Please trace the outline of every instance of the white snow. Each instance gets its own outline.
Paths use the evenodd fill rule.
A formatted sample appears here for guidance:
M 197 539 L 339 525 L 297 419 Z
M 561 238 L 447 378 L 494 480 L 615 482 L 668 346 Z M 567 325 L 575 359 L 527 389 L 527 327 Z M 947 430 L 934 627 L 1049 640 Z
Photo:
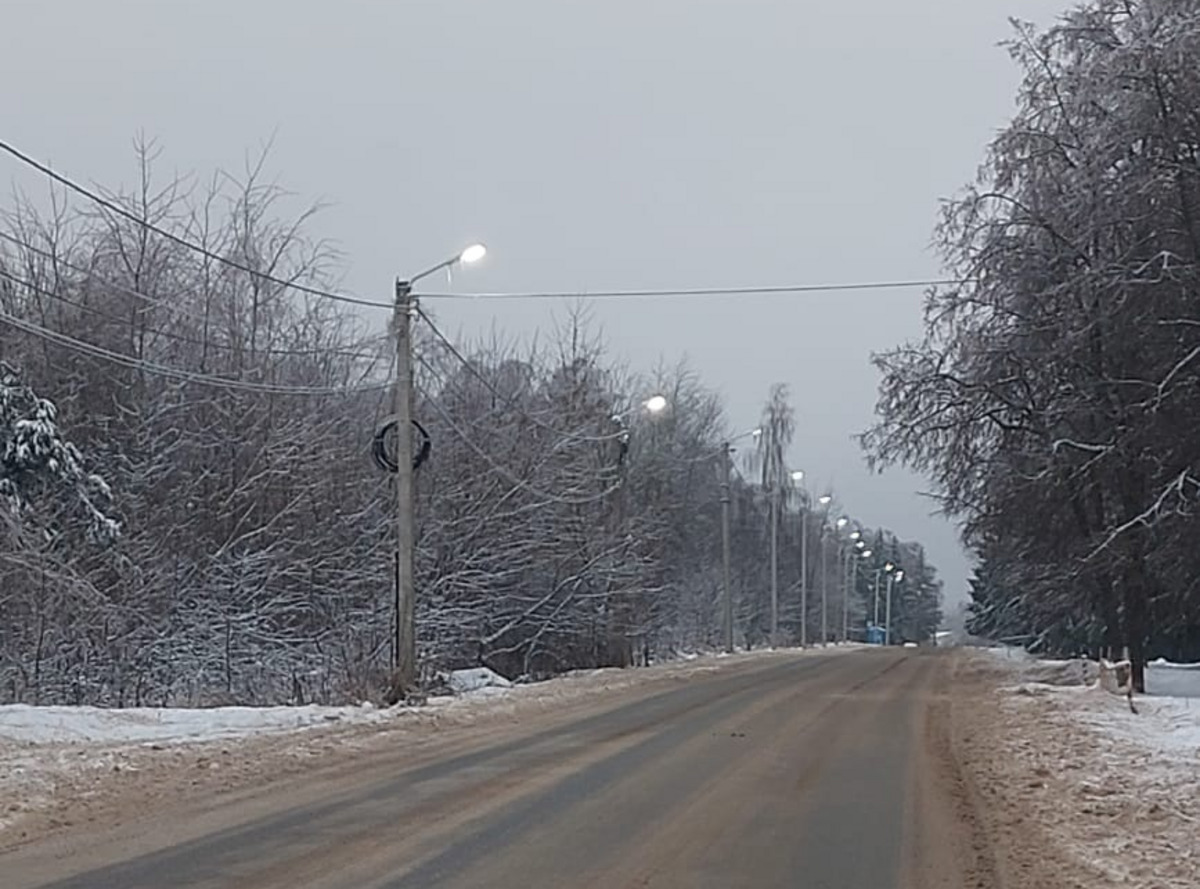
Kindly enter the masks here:
M 486 667 L 456 670 L 449 673 L 447 677 L 447 684 L 457 695 L 484 689 L 507 689 L 512 687 L 513 683 L 499 674 Z
M 1147 695 L 1134 695 L 1135 714 L 1126 698 L 1103 690 L 1095 677 L 1095 661 L 1049 661 L 994 650 L 986 652 L 988 661 L 1015 682 L 1000 689 L 1000 706 L 1013 730 L 1010 752 L 1014 760 L 1055 778 L 1049 798 L 1030 801 L 1039 811 L 1056 813 L 1060 844 L 1119 884 L 1171 889 L 1200 886 L 1200 855 L 1196 824 L 1200 819 L 1200 671 L 1195 665 L 1152 664 L 1147 672 Z
M 299 706 L 295 707 L 219 707 L 202 709 L 158 708 L 111 709 L 83 706 L 35 706 L 16 704 L 0 706 L 0 740 L 26 744 L 79 743 L 122 744 L 156 742 L 203 742 L 300 729 L 337 722 L 359 723 L 380 720 L 381 712 L 367 705 L 356 707 Z
M 1195 766 L 1200 775 L 1200 699 L 1200 664 L 1173 664 L 1161 659 L 1148 665 L 1146 680 L 1147 694 L 1134 696 L 1137 713 L 1131 712 L 1125 698 L 1101 691 L 1097 683 L 1098 667 L 1095 661 L 1041 659 L 1003 649 L 986 649 L 987 653 L 1013 677 L 1022 681 L 1002 687 L 1002 691 L 1026 695 L 1053 697 L 1075 719 L 1112 737 L 1160 751 L 1181 751 L 1197 758 Z
M 1161 659 L 1151 663 L 1147 669 L 1146 683 L 1147 693 L 1152 695 L 1185 698 L 1200 698 L 1200 664 L 1175 664 Z

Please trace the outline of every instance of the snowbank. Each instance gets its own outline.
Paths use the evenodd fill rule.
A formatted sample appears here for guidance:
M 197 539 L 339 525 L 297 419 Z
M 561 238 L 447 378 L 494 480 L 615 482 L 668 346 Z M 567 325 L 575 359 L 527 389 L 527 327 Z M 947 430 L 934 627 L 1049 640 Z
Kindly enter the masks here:
M 378 721 L 382 713 L 370 705 L 351 707 L 300 706 L 294 707 L 221 707 L 201 709 L 152 708 L 109 709 L 84 706 L 34 706 L 17 704 L 0 706 L 0 740 L 29 744 L 70 743 L 98 743 L 195 742 L 223 740 L 267 733 L 290 731 L 341 722 L 358 723 Z
M 992 647 L 972 650 L 984 652 L 990 657 L 999 660 L 1007 670 L 1015 671 L 1023 681 L 1056 685 L 1090 684 L 1098 679 L 1098 663 L 1084 659 L 1055 660 L 1039 658 L 1018 647 Z M 1200 698 L 1200 664 L 1181 664 L 1159 659 L 1148 664 L 1146 676 L 1147 695 L 1185 698 Z
M 449 673 L 447 677 L 447 686 L 457 694 L 463 694 L 484 689 L 507 689 L 513 686 L 512 682 L 499 674 L 486 667 L 456 670 Z
M 1160 753 L 1181 755 L 1191 759 L 1191 765 L 1200 780 L 1200 699 L 1200 664 L 1174 664 L 1161 660 L 1150 663 L 1147 673 L 1147 695 L 1135 695 L 1136 713 L 1132 712 L 1123 698 L 1101 693 L 1095 678 L 1096 662 L 1040 660 L 1029 656 L 1012 657 L 990 648 L 988 652 L 1011 678 L 1022 680 L 1002 687 L 1001 692 L 1051 698 L 1061 705 L 1071 718 L 1110 737 Z
M 378 709 L 368 703 L 355 706 L 308 706 L 114 709 L 83 706 L 0 705 L 0 754 L 14 746 L 62 744 L 76 746 L 200 743 L 315 729 L 324 726 L 383 725 L 422 713 L 469 722 L 471 712 L 509 706 L 523 700 L 535 704 L 552 704 L 595 693 L 627 688 L 663 677 L 686 679 L 721 669 L 723 665 L 759 658 L 793 657 L 852 649 L 759 650 L 727 656 L 695 656 L 648 668 L 609 668 L 574 672 L 543 682 L 517 686 L 501 675 L 485 667 L 452 671 L 445 676 L 445 684 L 456 696 L 431 697 L 426 707 L 397 707 Z
M 1161 659 L 1151 663 L 1148 668 L 1146 678 L 1147 694 L 1183 698 L 1200 698 L 1200 664 L 1175 664 Z
M 1008 683 L 999 688 L 999 706 L 1009 734 L 1005 757 L 1027 773 L 1021 780 L 1025 817 L 1035 818 L 1054 834 L 1056 844 L 1071 850 L 1083 869 L 1098 870 L 1115 884 L 1172 889 L 1192 889 L 1200 883 L 1200 847 L 1196 840 L 1196 822 L 1200 820 L 1200 699 L 1200 671 L 1189 665 L 1152 664 L 1147 674 L 1148 695 L 1135 695 L 1136 714 L 1125 699 L 1102 690 L 1097 681 L 1062 683 L 1055 680 L 1078 674 L 1072 666 L 990 651 L 984 656 L 989 669 L 998 669 Z M 1162 693 L 1168 688 L 1180 692 L 1176 697 Z

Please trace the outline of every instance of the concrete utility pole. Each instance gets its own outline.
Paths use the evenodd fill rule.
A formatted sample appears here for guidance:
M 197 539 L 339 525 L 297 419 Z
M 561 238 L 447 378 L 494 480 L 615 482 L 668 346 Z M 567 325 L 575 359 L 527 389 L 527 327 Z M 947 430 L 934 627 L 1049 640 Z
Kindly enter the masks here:
M 394 323 L 397 353 L 397 368 L 394 391 L 394 409 L 397 439 L 396 462 L 396 570 L 395 673 L 393 680 L 393 697 L 399 699 L 414 689 L 416 676 L 415 611 L 414 607 L 415 589 L 414 561 L 415 541 L 414 475 L 411 456 L 413 452 L 412 416 L 413 412 L 413 376 L 411 326 L 414 304 L 411 281 L 397 280 L 395 287 Z
M 856 570 L 856 549 L 852 546 L 846 548 L 846 563 L 843 570 L 843 627 L 842 642 L 848 642 L 849 626 L 849 607 L 851 592 L 853 588 L 851 580 L 851 572 Z
M 728 654 L 734 651 L 733 614 L 731 583 L 730 497 L 732 449 L 729 441 L 722 444 L 722 464 L 721 509 L 723 558 L 722 589 L 722 625 L 724 649 Z
M 806 647 L 808 639 L 807 626 L 808 575 L 807 564 L 807 518 L 808 508 L 807 491 L 802 485 L 806 474 L 801 470 L 796 470 L 791 473 L 792 482 L 800 486 L 799 491 L 800 529 L 800 589 L 801 593 L 800 614 L 800 647 Z
M 899 582 L 903 580 L 905 573 L 901 570 L 897 570 L 889 573 L 888 577 L 886 603 L 886 622 L 884 630 L 885 638 L 884 645 L 890 645 L 891 620 L 891 610 L 893 581 Z
M 875 572 L 874 597 L 874 603 L 873 626 L 880 627 L 879 620 L 880 583 L 882 568 L 877 568 Z
M 394 321 L 397 354 L 393 399 L 397 439 L 396 463 L 395 616 L 395 669 L 390 697 L 398 701 L 416 688 L 415 563 L 415 512 L 413 448 L 413 346 L 411 334 L 412 317 L 416 309 L 413 286 L 417 281 L 461 263 L 470 264 L 482 259 L 487 251 L 483 244 L 473 244 L 460 253 L 408 279 L 398 279 L 395 285 Z
M 821 599 L 821 646 L 828 645 L 828 582 L 827 559 L 827 521 L 823 515 L 820 540 Z
M 806 500 L 802 498 L 800 510 L 801 516 L 801 622 L 800 643 L 802 648 L 807 646 L 808 642 L 807 625 L 808 575 L 808 548 L 807 544 L 808 536 L 808 506 Z
M 771 536 L 770 559 L 771 581 L 771 606 L 770 645 L 775 648 L 778 644 L 778 518 L 780 501 L 779 490 L 780 486 L 779 479 L 775 479 L 772 484 L 771 501 Z
M 884 645 L 890 645 L 891 615 L 892 588 L 894 575 L 889 572 L 887 581 L 886 592 L 886 613 L 884 629 Z

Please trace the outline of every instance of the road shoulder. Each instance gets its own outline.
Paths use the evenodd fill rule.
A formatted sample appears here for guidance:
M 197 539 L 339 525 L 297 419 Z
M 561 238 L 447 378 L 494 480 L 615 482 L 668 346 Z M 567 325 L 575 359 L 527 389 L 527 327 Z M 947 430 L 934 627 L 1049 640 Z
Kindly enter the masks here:
M 983 652 L 957 652 L 952 669 L 951 720 L 954 757 L 964 773 L 964 791 L 975 799 L 974 808 L 991 838 L 998 886 L 1016 889 L 1139 886 L 1173 889 L 1200 886 L 1200 832 L 1196 828 L 1199 762 L 1173 764 L 1169 755 L 1104 731 L 1104 723 L 1119 719 L 1134 731 L 1151 728 L 1128 711 L 1127 701 L 1084 683 L 1085 674 L 1075 662 L 1055 663 L 1035 675 L 1044 680 L 1050 672 L 1057 683 L 1026 680 L 1019 666 Z

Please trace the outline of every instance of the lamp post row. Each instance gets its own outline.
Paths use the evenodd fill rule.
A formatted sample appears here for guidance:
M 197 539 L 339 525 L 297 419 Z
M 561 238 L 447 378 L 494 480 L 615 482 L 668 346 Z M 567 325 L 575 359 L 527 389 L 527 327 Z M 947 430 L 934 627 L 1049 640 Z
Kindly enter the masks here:
M 418 305 L 413 288 L 417 282 L 440 271 L 480 261 L 488 252 L 483 244 L 472 244 L 457 254 L 413 276 L 396 280 L 393 316 L 397 353 L 393 398 L 396 439 L 395 482 L 396 497 L 395 530 L 394 671 L 391 696 L 400 699 L 416 688 L 415 546 L 414 461 L 402 458 L 414 449 L 413 422 L 414 393 L 412 319 Z M 722 445 L 721 517 L 722 525 L 722 626 L 725 650 L 732 653 L 734 645 L 731 575 L 730 496 L 733 444 L 740 439 L 762 435 L 762 430 L 757 428 L 727 439 Z M 828 642 L 828 574 L 826 560 L 826 537 L 831 494 L 817 498 L 821 507 L 821 644 Z M 808 644 L 808 502 L 801 503 L 801 646 Z M 778 617 L 778 503 L 773 501 L 771 535 L 771 642 L 777 643 Z M 891 596 L 893 581 L 903 580 L 903 571 L 895 572 L 888 562 L 886 642 L 890 642 Z M 652 415 L 662 412 L 669 404 L 663 395 L 653 395 L 642 404 Z M 843 593 L 843 640 L 848 639 L 850 586 Z M 865 550 L 858 530 L 850 534 L 859 550 Z M 875 622 L 878 626 L 879 572 L 877 568 Z M 805 474 L 798 469 L 790 474 L 793 482 L 802 482 Z M 856 584 L 857 563 L 852 561 L 850 585 Z M 850 522 L 843 516 L 833 524 L 839 531 Z M 844 586 L 849 576 L 843 573 Z

